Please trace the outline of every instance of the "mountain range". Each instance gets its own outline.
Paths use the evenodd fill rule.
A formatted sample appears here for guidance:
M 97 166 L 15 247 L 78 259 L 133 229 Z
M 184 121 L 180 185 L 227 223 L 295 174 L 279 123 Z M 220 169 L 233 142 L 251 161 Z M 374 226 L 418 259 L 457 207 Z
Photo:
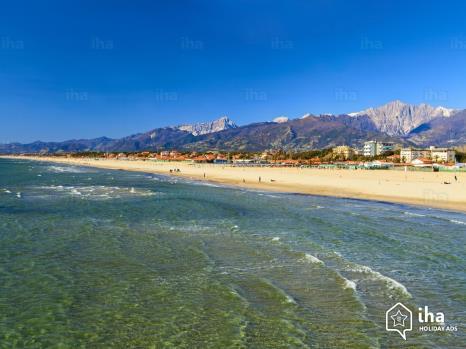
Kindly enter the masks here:
M 364 141 L 371 140 L 391 141 L 405 145 L 418 146 L 457 146 L 466 144 L 466 110 L 458 110 L 442 107 L 434 107 L 426 104 L 412 105 L 397 100 L 375 108 L 370 108 L 363 111 L 339 115 L 315 115 L 309 114 L 297 119 L 290 119 L 284 116 L 277 117 L 272 121 L 238 126 L 226 116 L 210 122 L 163 127 L 117 139 L 103 137 L 94 139 L 70 140 L 62 142 L 36 142 L 28 144 L 12 143 L 0 145 L 0 153 L 18 153 L 104 151 L 112 152 L 119 151 L 161 150 L 170 149 L 201 151 L 213 150 L 230 151 L 260 151 L 269 149 L 308 150 L 346 144 L 356 147 L 361 147 Z

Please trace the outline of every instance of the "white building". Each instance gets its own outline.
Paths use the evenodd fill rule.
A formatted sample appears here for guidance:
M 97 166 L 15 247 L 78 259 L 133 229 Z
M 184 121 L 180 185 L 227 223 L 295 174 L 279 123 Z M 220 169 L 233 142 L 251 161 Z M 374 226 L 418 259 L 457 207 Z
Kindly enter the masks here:
M 447 148 L 442 148 L 430 147 L 431 155 L 431 159 L 436 162 L 442 162 L 455 163 L 456 159 L 455 158 L 456 153 L 455 150 Z
M 377 142 L 375 141 L 367 141 L 369 142 L 365 142 L 363 151 L 364 155 L 365 156 L 369 157 L 374 156 L 376 156 L 377 144 Z
M 417 159 L 430 159 L 436 162 L 455 162 L 455 157 L 456 153 L 455 150 L 446 148 L 437 148 L 432 146 L 428 149 L 424 149 L 414 148 L 410 147 L 401 149 L 400 156 L 401 161 L 405 163 L 411 163 Z
M 402 162 L 406 163 L 410 163 L 414 160 L 424 158 L 430 158 L 430 154 L 431 154 L 430 150 L 425 149 L 421 149 L 409 147 L 410 148 L 405 148 L 401 149 L 400 154 L 401 163 Z
M 383 154 L 394 150 L 394 143 L 390 142 L 370 141 L 366 142 L 365 143 L 363 152 L 364 156 L 371 157 Z

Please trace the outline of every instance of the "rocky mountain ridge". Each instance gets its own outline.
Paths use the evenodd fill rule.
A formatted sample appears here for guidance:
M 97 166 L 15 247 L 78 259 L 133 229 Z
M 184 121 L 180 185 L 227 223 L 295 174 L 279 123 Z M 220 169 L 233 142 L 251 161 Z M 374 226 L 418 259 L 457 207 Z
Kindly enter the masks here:
M 310 114 L 294 119 L 279 117 L 270 122 L 264 122 L 238 126 L 226 116 L 210 122 L 159 128 L 117 139 L 103 137 L 89 140 L 70 140 L 62 142 L 36 142 L 28 144 L 13 143 L 9 144 L 0 144 L 0 153 L 78 152 L 89 151 L 105 151 L 109 152 L 150 150 L 155 151 L 169 149 L 201 151 L 215 150 L 230 151 L 260 151 L 270 149 L 308 150 L 346 144 L 360 148 L 365 141 L 374 139 L 414 146 L 458 146 L 466 144 L 466 110 L 461 111 L 442 107 L 433 107 L 425 104 L 411 105 L 398 101 L 394 101 L 377 108 L 370 108 L 362 112 L 337 115 L 326 114 L 318 116 Z

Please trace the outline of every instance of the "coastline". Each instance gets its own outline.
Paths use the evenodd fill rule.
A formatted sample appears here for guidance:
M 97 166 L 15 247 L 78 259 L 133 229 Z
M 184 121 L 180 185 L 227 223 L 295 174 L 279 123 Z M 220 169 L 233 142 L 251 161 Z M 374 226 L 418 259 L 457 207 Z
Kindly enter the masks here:
M 455 173 L 439 172 L 427 172 L 384 170 L 354 170 L 332 169 L 252 167 L 237 167 L 208 164 L 194 164 L 179 162 L 160 162 L 136 160 L 117 160 L 82 158 L 77 159 L 71 158 L 41 157 L 27 156 L 0 156 L 0 158 L 39 161 L 116 170 L 135 171 L 140 172 L 178 176 L 196 180 L 260 190 L 305 194 L 388 202 L 393 203 L 415 205 L 457 211 L 466 213 L 466 173 L 457 173 L 458 182 L 454 180 Z M 181 172 L 169 172 L 177 168 Z M 443 184 L 447 182 L 452 184 Z

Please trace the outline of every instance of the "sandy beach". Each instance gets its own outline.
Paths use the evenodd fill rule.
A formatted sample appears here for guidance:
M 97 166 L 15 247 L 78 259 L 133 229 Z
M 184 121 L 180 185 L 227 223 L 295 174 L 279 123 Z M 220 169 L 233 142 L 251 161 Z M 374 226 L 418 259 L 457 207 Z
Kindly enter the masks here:
M 238 167 L 209 164 L 195 164 L 180 162 L 166 162 L 122 160 L 90 159 L 77 159 L 46 157 L 18 157 L 16 158 L 68 164 L 120 170 L 135 171 L 184 177 L 193 179 L 256 189 L 284 192 L 331 196 L 349 198 L 374 200 L 419 205 L 430 207 L 466 212 L 466 173 L 440 172 L 425 172 L 386 170 L 346 170 L 324 169 L 252 167 Z M 179 172 L 169 171 L 178 168 Z M 455 182 L 455 174 L 458 180 Z

